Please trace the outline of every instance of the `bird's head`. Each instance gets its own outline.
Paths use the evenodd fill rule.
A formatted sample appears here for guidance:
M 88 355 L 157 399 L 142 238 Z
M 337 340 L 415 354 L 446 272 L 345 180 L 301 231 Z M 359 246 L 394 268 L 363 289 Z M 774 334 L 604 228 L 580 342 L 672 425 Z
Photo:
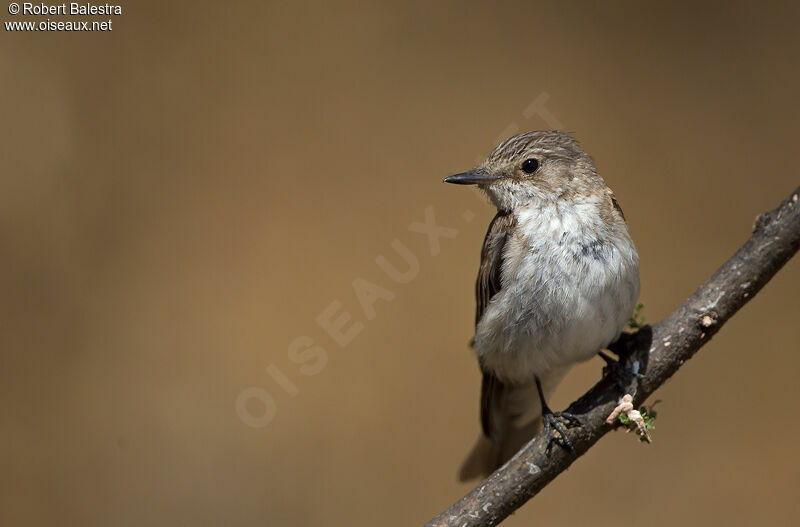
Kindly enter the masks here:
M 510 137 L 497 146 L 484 162 L 469 171 L 444 178 L 445 182 L 457 184 L 474 184 L 483 190 L 500 210 L 508 211 L 517 207 L 566 199 L 590 193 L 599 184 L 605 189 L 605 184 L 597 174 L 591 157 L 582 150 L 575 139 L 565 132 L 553 130 L 527 132 Z

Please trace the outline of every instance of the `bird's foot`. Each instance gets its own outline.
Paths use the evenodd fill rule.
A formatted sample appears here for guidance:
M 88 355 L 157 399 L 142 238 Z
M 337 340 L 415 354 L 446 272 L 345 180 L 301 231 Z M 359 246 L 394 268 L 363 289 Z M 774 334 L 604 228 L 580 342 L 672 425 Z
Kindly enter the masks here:
M 549 456 L 553 443 L 557 440 L 554 436 L 555 431 L 558 435 L 558 441 L 560 445 L 568 450 L 574 455 L 576 455 L 575 448 L 566 433 L 566 429 L 571 427 L 582 426 L 581 422 L 577 416 L 571 413 L 565 412 L 552 412 L 546 403 L 540 379 L 536 375 L 535 381 L 541 405 L 541 412 L 544 432 L 547 439 L 546 452 Z
M 547 439 L 546 452 L 549 456 L 553 443 L 557 443 L 564 448 L 568 450 L 574 455 L 576 455 L 575 448 L 566 433 L 566 429 L 582 426 L 580 419 L 576 415 L 566 412 L 548 412 L 542 414 L 544 432 Z M 557 438 L 554 433 L 557 433 Z
M 626 390 L 628 382 L 631 380 L 630 372 L 629 374 L 621 360 L 618 360 L 601 351 L 597 354 L 603 359 L 606 364 L 603 368 L 603 375 L 608 376 L 612 379 L 616 388 L 623 392 Z
M 618 361 L 602 351 L 597 353 L 607 363 L 603 370 L 603 374 L 609 376 L 613 381 L 616 388 L 623 393 L 627 391 L 630 383 L 634 378 L 638 379 L 644 376 L 638 372 L 636 368 L 629 369 L 625 367 L 625 358 L 621 357 Z

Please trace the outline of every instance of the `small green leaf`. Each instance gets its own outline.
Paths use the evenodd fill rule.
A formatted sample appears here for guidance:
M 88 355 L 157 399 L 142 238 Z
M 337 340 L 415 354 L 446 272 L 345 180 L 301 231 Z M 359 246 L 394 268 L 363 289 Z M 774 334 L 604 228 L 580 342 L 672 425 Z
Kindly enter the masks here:
M 657 412 L 652 407 L 642 406 L 638 409 L 644 421 L 646 430 L 649 432 L 655 428 L 655 420 L 657 416 Z M 635 422 L 628 417 L 626 413 L 621 413 L 618 418 L 620 422 L 627 427 L 629 431 L 633 430 L 638 432 L 638 427 Z M 643 442 L 647 442 L 647 438 L 640 436 L 639 440 Z
M 643 314 L 644 304 L 638 303 L 627 325 L 632 329 L 639 329 L 645 325 L 646 318 Z

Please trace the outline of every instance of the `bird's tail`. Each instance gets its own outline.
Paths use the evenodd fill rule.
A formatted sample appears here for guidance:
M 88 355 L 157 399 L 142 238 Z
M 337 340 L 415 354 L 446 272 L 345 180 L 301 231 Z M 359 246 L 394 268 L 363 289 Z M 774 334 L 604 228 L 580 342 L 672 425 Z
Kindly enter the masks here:
M 522 446 L 532 439 L 541 427 L 541 404 L 535 383 L 533 381 L 523 384 L 494 383 L 488 390 L 484 384 L 482 399 L 482 410 L 485 434 L 480 436 L 460 468 L 459 479 L 465 481 L 489 475 L 516 454 Z M 566 372 L 566 370 L 540 376 L 545 397 L 549 397 Z

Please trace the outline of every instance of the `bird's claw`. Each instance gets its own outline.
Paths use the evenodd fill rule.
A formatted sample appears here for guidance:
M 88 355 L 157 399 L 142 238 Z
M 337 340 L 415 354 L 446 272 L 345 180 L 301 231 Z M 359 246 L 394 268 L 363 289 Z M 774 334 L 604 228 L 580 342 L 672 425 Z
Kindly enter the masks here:
M 603 374 L 610 376 L 618 390 L 624 393 L 628 390 L 628 385 L 633 378 L 640 379 L 645 377 L 637 371 L 627 369 L 623 360 L 617 360 L 602 351 L 598 355 L 607 363 L 603 370 Z
M 575 448 L 566 433 L 566 429 L 574 427 L 582 426 L 580 419 L 573 414 L 566 412 L 549 412 L 542 416 L 545 435 L 547 439 L 546 452 L 549 456 L 553 443 L 557 442 L 564 448 L 568 450 L 574 455 L 576 455 Z M 557 440 L 554 436 L 553 432 L 557 432 L 559 437 Z

